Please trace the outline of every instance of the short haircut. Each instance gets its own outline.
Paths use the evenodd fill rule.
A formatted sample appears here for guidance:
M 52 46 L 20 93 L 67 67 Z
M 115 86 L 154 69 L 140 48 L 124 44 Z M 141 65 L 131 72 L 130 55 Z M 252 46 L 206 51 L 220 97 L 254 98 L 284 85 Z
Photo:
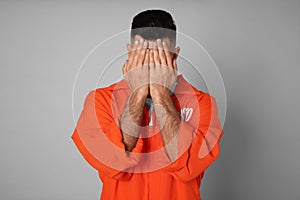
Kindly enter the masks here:
M 145 39 L 148 40 L 155 40 L 159 38 L 165 38 L 165 37 L 169 38 L 171 43 L 176 43 L 176 26 L 171 14 L 163 10 L 147 10 L 141 12 L 134 17 L 132 22 L 131 29 L 131 40 L 133 40 L 135 35 L 139 35 Z

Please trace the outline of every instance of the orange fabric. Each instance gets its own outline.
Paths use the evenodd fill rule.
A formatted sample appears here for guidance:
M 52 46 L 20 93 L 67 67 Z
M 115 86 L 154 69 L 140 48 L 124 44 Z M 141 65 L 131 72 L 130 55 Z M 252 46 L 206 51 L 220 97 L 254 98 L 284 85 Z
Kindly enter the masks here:
M 129 89 L 125 81 L 123 80 L 106 88 L 99 88 L 90 92 L 87 96 L 84 105 L 84 107 L 72 136 L 74 142 L 82 155 L 89 164 L 98 171 L 99 176 L 103 184 L 100 200 L 153 200 L 164 200 L 168 199 L 181 200 L 200 200 L 200 185 L 206 168 L 217 159 L 220 151 L 219 145 L 223 132 L 218 117 L 217 105 L 215 99 L 207 93 L 199 91 L 191 85 L 180 75 L 174 92 L 171 96 L 178 112 L 184 107 L 193 108 L 193 113 L 187 121 L 182 120 L 179 133 L 178 146 L 178 152 L 179 158 L 172 163 L 169 159 L 163 146 L 161 135 L 155 131 L 158 127 L 154 113 L 153 116 L 153 127 L 147 127 L 149 120 L 149 109 L 145 105 L 143 124 L 145 129 L 143 133 L 145 137 L 140 137 L 136 146 L 130 154 L 126 153 L 118 123 L 121 114 L 129 94 Z M 152 132 L 156 134 L 146 135 Z

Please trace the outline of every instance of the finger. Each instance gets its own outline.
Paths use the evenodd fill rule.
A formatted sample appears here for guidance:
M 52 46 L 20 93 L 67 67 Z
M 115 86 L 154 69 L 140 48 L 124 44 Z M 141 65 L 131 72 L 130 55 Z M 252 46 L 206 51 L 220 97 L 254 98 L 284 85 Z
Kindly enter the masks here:
M 125 70 L 124 72 L 125 66 L 126 66 L 128 62 L 127 62 L 130 57 L 132 49 L 131 45 L 127 43 L 126 47 L 127 49 L 127 55 L 128 57 L 124 64 L 123 68 L 122 69 L 123 74 L 125 74 Z
M 150 49 L 150 50 L 149 54 L 150 52 L 149 64 L 150 68 L 153 68 L 154 66 L 154 53 L 153 49 Z
M 165 66 L 167 65 L 166 56 L 165 57 L 164 49 L 162 45 L 162 42 L 159 38 L 157 41 L 158 49 L 158 51 L 160 59 L 161 64 Z
M 177 65 L 176 59 L 173 59 L 173 67 L 176 73 L 177 73 L 178 70 Z
M 131 45 L 127 43 L 126 48 L 127 48 L 128 58 L 130 55 L 132 50 Z
M 145 58 L 143 62 L 143 65 L 142 66 L 148 67 L 149 63 L 150 56 L 149 49 L 147 49 L 145 54 Z
M 127 73 L 127 70 L 128 60 L 126 60 L 122 68 L 122 71 L 123 75 Z
M 147 48 L 148 43 L 146 42 L 148 41 L 144 41 L 143 44 L 141 51 L 139 55 L 138 59 L 137 63 L 138 61 L 138 66 L 142 66 L 143 65 L 143 61 L 144 61 Z
M 127 71 L 129 71 L 132 67 L 134 59 L 137 46 L 139 42 L 140 41 L 136 40 L 133 45 L 132 50 L 128 59 L 127 67 Z
M 167 64 L 169 67 L 173 67 L 172 58 L 171 53 L 166 43 L 164 42 L 163 41 L 163 45 L 165 56 L 166 56 Z
M 135 40 L 134 44 L 133 45 L 132 51 L 135 51 L 139 43 L 139 40 Z
M 144 40 L 141 38 L 138 45 L 137 46 L 136 51 L 135 49 L 135 54 L 133 62 L 133 67 L 137 67 L 138 65 L 138 59 L 139 57 L 143 46 Z
M 155 41 L 153 44 L 153 49 L 154 63 L 156 66 L 160 65 L 160 60 L 157 47 L 157 43 Z
M 151 41 L 150 40 L 148 45 L 150 50 L 153 48 L 153 42 Z

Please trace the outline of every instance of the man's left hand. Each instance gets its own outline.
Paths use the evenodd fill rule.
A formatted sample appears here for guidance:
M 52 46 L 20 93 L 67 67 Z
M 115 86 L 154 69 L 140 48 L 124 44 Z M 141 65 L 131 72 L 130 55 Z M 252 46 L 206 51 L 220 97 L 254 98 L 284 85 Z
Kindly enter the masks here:
M 176 59 L 172 59 L 172 56 L 170 51 L 169 48 L 165 42 L 163 42 L 159 39 L 158 38 L 157 42 L 152 43 L 152 47 L 150 50 L 150 62 L 149 66 L 150 74 L 150 94 L 153 100 L 154 99 L 162 99 L 167 96 L 165 95 L 169 95 L 169 91 L 177 79 L 177 73 L 178 69 L 177 68 Z

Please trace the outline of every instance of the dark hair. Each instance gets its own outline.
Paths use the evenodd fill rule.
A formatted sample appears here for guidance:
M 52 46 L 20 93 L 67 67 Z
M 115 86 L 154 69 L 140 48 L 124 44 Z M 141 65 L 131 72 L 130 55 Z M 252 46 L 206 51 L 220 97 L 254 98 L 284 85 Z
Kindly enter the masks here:
M 141 12 L 134 17 L 132 22 L 131 29 L 131 39 L 133 39 L 135 35 L 139 35 L 145 39 L 150 40 L 167 37 L 171 40 L 170 41 L 175 43 L 176 39 L 176 26 L 171 14 L 163 10 L 147 10 L 142 12 Z

